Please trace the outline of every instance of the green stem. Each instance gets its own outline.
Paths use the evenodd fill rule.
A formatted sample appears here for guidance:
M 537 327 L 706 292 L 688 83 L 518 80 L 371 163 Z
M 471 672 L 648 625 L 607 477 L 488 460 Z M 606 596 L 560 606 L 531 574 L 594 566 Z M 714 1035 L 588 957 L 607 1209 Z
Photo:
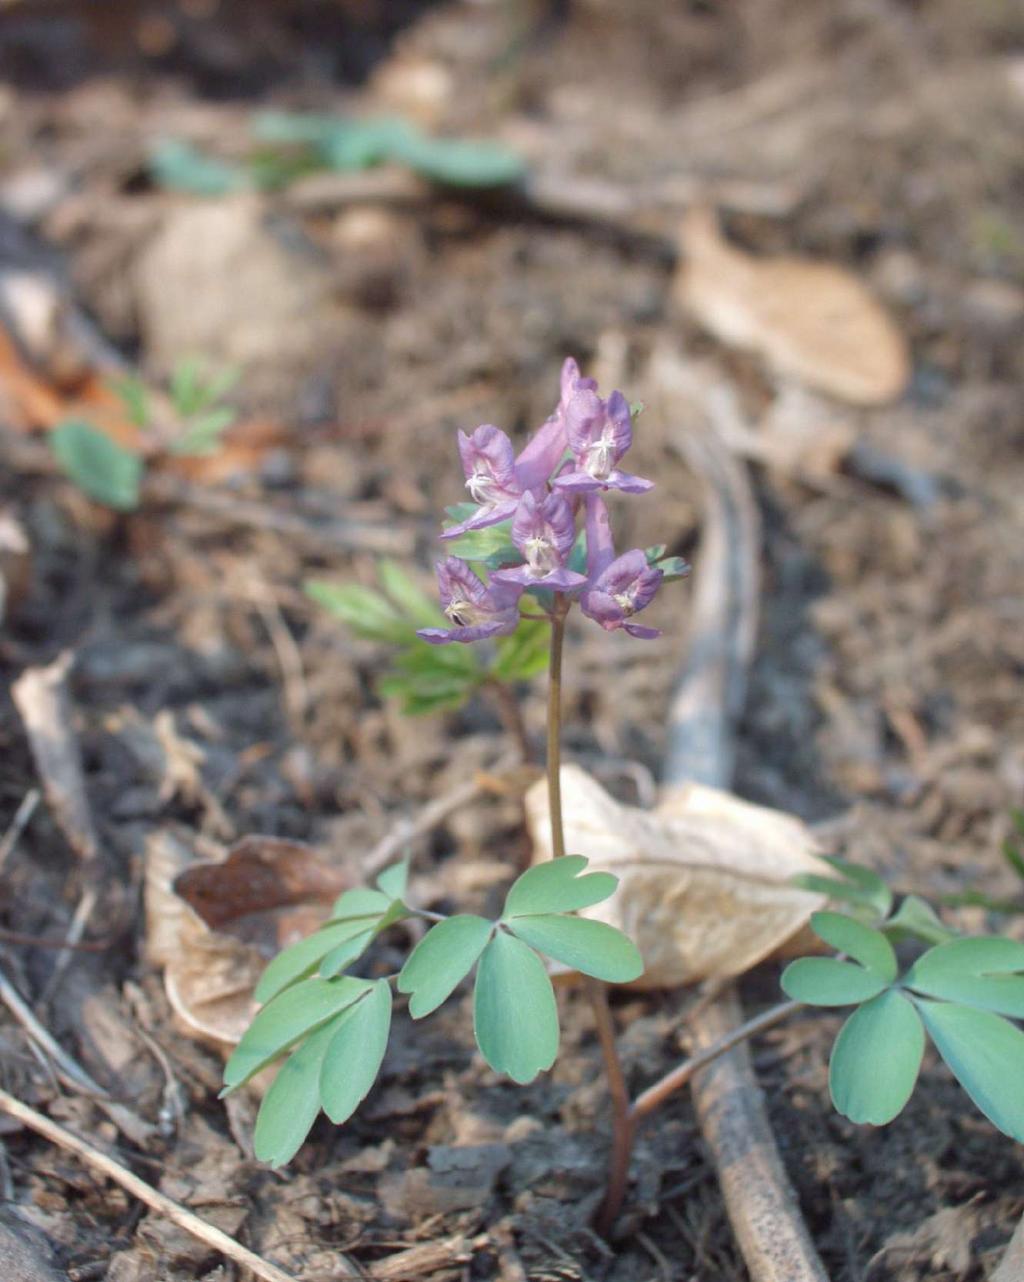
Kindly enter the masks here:
M 617 1049 L 614 1023 L 608 1002 L 606 985 L 586 976 L 585 987 L 592 1009 L 609 1089 L 612 1113 L 612 1171 L 628 1167 L 635 1126 L 630 1114 L 629 1094 Z M 570 604 L 558 593 L 553 607 L 549 673 L 549 692 L 547 726 L 547 770 L 552 852 L 554 859 L 566 855 L 560 775 L 561 751 L 562 657 L 564 645 L 565 621 Z M 602 1209 L 599 1222 L 602 1229 L 607 1218 Z
M 562 659 L 567 606 L 562 595 L 557 594 L 552 616 L 549 669 L 549 692 L 547 716 L 547 775 L 551 831 L 552 855 L 557 858 L 565 855 L 565 848 L 560 775 L 561 747 Z

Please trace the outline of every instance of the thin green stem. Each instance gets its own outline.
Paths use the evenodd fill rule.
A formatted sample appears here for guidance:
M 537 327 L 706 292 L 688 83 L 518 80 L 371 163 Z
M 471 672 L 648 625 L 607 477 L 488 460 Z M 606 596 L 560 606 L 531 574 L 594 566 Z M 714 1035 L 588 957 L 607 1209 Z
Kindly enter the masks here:
M 547 775 L 553 858 L 565 855 L 565 848 L 560 775 L 561 747 L 562 659 L 567 605 L 562 595 L 557 593 L 551 623 L 549 674 L 549 691 L 547 717 Z
M 613 1171 L 621 1167 L 628 1168 L 635 1126 L 631 1118 L 629 1094 L 617 1048 L 614 1023 L 608 1002 L 606 986 L 593 978 L 585 979 L 586 992 L 592 1008 L 610 1094 L 612 1114 L 612 1136 L 611 1167 Z M 564 645 L 565 619 L 570 605 L 563 595 L 557 594 L 552 613 L 547 730 L 547 768 L 552 854 L 556 858 L 566 855 L 560 775 L 561 753 L 562 657 Z M 605 1231 L 606 1217 L 602 1208 L 598 1221 L 599 1231 Z

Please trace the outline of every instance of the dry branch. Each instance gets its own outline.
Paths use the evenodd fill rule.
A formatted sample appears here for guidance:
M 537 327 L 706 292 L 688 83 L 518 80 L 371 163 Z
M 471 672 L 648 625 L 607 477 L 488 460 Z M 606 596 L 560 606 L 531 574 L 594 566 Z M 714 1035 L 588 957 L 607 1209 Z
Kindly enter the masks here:
M 672 705 L 664 780 L 667 787 L 693 780 L 724 788 L 732 776 L 732 729 L 743 702 L 757 619 L 759 527 L 747 476 L 710 424 L 686 438 L 683 448 L 703 484 L 706 510 L 695 589 L 688 653 Z M 780 1158 L 745 1044 L 719 1057 L 695 1077 L 692 1088 L 700 1126 L 717 1168 L 729 1218 L 753 1282 L 827 1282 L 827 1275 L 808 1233 Z M 691 1026 L 697 1048 L 706 1047 L 743 1022 L 736 991 L 730 987 L 693 1015 Z

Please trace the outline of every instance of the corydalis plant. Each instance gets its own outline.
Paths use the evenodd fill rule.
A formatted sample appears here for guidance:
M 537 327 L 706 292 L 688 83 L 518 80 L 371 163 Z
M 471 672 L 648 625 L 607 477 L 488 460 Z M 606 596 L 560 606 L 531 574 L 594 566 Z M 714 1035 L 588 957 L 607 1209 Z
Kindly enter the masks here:
M 409 1013 L 415 1020 L 433 1013 L 474 970 L 473 1034 L 490 1067 L 523 1084 L 551 1066 L 558 1052 L 558 1009 L 544 956 L 588 977 L 609 1075 L 620 1074 L 604 992 L 594 981 L 631 982 L 643 972 L 641 955 L 624 933 L 574 914 L 609 898 L 618 882 L 610 873 L 586 873 L 586 858 L 565 855 L 559 784 L 562 650 L 567 615 L 578 601 L 584 614 L 604 628 L 648 639 L 658 632 L 629 621 L 650 603 L 663 581 L 686 571 L 681 561 L 663 559 L 664 548 L 615 553 L 605 492 L 645 493 L 652 484 L 617 468 L 632 441 L 632 415 L 621 392 L 602 400 L 571 358 L 563 365 L 559 405 L 517 457 L 507 434 L 489 424 L 459 435 L 459 451 L 472 504 L 456 510 L 442 537 L 453 543 L 453 553 L 436 565 L 442 611 L 451 627 L 418 627 L 417 636 L 434 646 L 508 639 L 545 623 L 550 627 L 547 768 L 555 859 L 526 871 L 513 883 L 497 920 L 465 913 L 446 918 L 409 902 L 405 864 L 386 870 L 374 888 L 346 891 L 322 929 L 275 957 L 262 976 L 254 997 L 263 1005 L 224 1070 L 228 1092 L 287 1055 L 260 1108 L 253 1142 L 257 1156 L 278 1166 L 294 1157 L 321 1109 L 338 1125 L 352 1115 L 377 1077 L 386 1049 L 392 1020 L 393 988 L 409 997 Z M 385 929 L 416 916 L 433 924 L 398 973 L 367 978 L 350 973 Z M 404 605 L 406 618 L 431 615 L 393 567 L 386 572 L 393 598 Z M 385 606 L 382 622 L 408 626 Z

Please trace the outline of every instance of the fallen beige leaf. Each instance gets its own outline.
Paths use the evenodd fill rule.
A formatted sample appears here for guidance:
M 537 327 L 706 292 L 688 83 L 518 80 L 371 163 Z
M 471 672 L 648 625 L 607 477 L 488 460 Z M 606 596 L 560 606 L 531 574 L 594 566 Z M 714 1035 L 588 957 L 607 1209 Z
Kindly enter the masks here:
M 566 850 L 589 858 L 591 869 L 608 871 L 619 877 L 619 887 L 611 899 L 586 911 L 585 915 L 620 928 L 634 940 L 644 957 L 645 972 L 636 987 L 659 988 L 739 975 L 773 953 L 804 928 L 811 913 L 824 905 L 825 897 L 794 887 L 791 879 L 802 872 L 828 876 L 831 868 L 818 855 L 816 838 L 802 821 L 788 814 L 745 802 L 730 793 L 696 783 L 679 786 L 651 812 L 620 804 L 581 768 L 569 764 L 561 773 Z M 550 824 L 546 782 L 535 784 L 524 798 L 536 863 L 551 857 Z
M 889 402 L 901 395 L 909 380 L 910 362 L 907 343 L 887 311 L 852 274 L 837 266 L 794 256 L 755 257 L 729 244 L 720 232 L 716 215 L 706 207 L 694 207 L 687 215 L 680 234 L 681 264 L 676 286 L 679 299 L 698 321 L 725 343 L 760 353 L 777 373 L 854 404 L 873 405 Z
M 261 973 L 274 954 L 315 931 L 328 916 L 330 904 L 348 883 L 312 849 L 297 842 L 253 835 L 236 844 L 222 863 L 195 862 L 188 844 L 169 831 L 154 833 L 146 848 L 146 958 L 164 969 L 165 991 L 181 1025 L 190 1034 L 226 1050 L 237 1044 L 258 1008 L 251 996 Z

